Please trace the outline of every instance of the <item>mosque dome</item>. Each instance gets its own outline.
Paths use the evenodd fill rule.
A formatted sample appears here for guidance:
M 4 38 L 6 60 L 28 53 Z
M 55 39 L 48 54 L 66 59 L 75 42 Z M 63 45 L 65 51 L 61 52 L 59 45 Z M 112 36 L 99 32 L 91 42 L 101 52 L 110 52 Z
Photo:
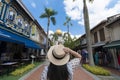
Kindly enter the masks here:
M 55 33 L 58 35 L 62 35 L 62 31 L 59 29 L 57 29 Z

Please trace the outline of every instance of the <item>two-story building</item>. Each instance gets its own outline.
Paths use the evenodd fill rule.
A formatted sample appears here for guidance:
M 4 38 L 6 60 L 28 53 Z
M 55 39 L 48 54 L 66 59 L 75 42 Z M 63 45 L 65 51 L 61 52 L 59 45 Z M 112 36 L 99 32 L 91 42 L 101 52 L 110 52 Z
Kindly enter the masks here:
M 39 56 L 42 48 L 45 48 L 46 40 L 46 34 L 40 25 L 35 19 L 22 2 L 21 0 L 0 0 L 0 60 L 4 61 L 7 60 L 12 60 L 18 58 L 29 58 L 31 54 L 36 55 L 34 56 Z
M 107 19 L 102 21 L 93 28 L 90 30 L 91 36 L 91 41 L 93 53 L 93 59 L 94 57 L 96 52 L 101 53 L 101 63 L 99 64 L 104 65 L 108 64 L 106 65 L 113 67 L 118 68 L 119 62 L 118 57 L 119 59 L 119 50 L 120 44 L 119 46 L 120 40 L 119 34 L 120 26 L 119 28 L 120 24 L 119 22 L 120 20 L 120 15 L 118 14 L 113 16 L 107 18 Z M 87 49 L 87 45 L 86 38 L 85 34 L 83 35 L 79 38 L 80 44 L 79 50 L 80 49 Z M 99 55 L 98 57 L 100 57 Z
M 120 62 L 120 14 L 115 15 L 107 18 L 109 19 L 106 21 L 108 21 L 106 25 L 107 31 L 105 31 L 109 34 L 107 36 L 108 38 L 107 39 L 108 43 L 104 46 L 105 50 L 106 48 L 112 55 L 113 62 L 114 63 L 110 64 L 114 66 L 112 67 L 119 68 Z

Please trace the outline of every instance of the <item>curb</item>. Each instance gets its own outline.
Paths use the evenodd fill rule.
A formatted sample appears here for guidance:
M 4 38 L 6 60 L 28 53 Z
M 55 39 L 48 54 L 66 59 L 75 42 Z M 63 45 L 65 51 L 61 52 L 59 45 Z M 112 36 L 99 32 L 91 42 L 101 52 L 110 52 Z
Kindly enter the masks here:
M 120 76 L 117 75 L 112 73 L 111 75 L 118 80 L 120 80 Z

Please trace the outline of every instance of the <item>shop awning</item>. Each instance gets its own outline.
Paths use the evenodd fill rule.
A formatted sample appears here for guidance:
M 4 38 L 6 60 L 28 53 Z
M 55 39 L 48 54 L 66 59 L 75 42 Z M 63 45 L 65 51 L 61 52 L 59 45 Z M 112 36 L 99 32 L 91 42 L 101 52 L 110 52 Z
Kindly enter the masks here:
M 25 43 L 19 40 L 20 39 L 22 39 L 20 37 L 18 38 L 19 37 L 14 34 L 2 29 L 0 29 L 0 40 L 3 41 L 15 43 L 19 44 L 23 44 Z
M 14 34 L 8 31 L 1 29 L 0 30 L 0 40 L 3 41 L 10 42 L 14 43 L 21 44 L 25 45 L 26 47 L 33 48 L 40 49 L 40 46 L 35 42 L 29 39 L 16 34 Z
M 100 42 L 98 43 L 97 43 L 93 45 L 91 46 L 93 47 L 97 47 L 106 45 L 105 44 L 105 42 Z
M 116 40 L 118 41 L 114 41 L 105 45 L 104 48 L 120 48 L 120 40 Z
M 38 44 L 31 40 L 27 39 L 25 39 L 25 46 L 29 48 L 32 48 L 41 49 L 41 48 Z

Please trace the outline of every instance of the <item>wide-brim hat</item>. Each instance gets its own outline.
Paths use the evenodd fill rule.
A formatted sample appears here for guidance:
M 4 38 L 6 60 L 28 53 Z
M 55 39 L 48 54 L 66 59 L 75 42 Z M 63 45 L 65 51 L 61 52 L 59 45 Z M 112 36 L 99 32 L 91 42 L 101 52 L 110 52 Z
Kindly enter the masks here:
M 66 64 L 69 60 L 70 59 L 70 55 L 67 53 L 65 53 L 63 49 L 65 47 L 62 45 L 55 45 L 51 47 L 50 48 L 48 51 L 47 56 L 50 62 L 54 64 L 55 65 L 62 65 Z

